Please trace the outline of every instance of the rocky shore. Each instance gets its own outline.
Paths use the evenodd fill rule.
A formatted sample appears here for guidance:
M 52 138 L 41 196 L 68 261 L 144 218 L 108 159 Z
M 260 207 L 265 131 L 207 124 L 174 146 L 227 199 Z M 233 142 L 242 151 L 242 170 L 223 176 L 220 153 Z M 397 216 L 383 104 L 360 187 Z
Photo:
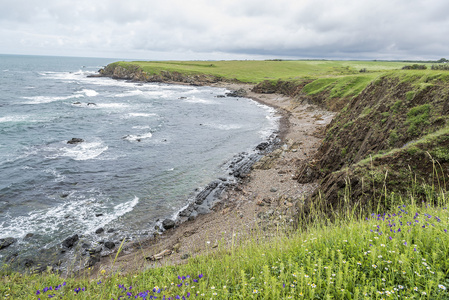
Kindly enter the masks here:
M 333 119 L 334 113 L 327 111 L 300 98 L 273 93 L 261 93 L 252 85 L 226 81 L 206 75 L 184 76 L 167 72 L 157 77 L 147 75 L 138 70 L 125 70 L 119 69 L 100 71 L 100 75 L 119 79 L 149 82 L 160 82 L 178 84 L 203 85 L 228 88 L 232 92 L 226 96 L 250 98 L 258 102 L 275 108 L 280 118 L 279 132 L 268 142 L 257 146 L 254 153 L 243 153 L 236 157 L 229 167 L 229 178 L 221 178 L 212 182 L 196 196 L 194 200 L 181 211 L 175 220 L 167 219 L 162 222 L 163 232 L 148 239 L 124 244 L 116 258 L 116 252 L 111 255 L 100 258 L 98 263 L 88 272 L 93 276 L 101 270 L 112 271 L 129 272 L 163 264 L 175 264 L 182 263 L 199 254 L 235 245 L 254 231 L 261 229 L 268 235 L 282 227 L 294 226 L 296 212 L 306 198 L 318 187 L 316 183 L 299 184 L 294 178 L 296 170 L 303 162 L 310 159 L 320 145 L 326 125 Z
M 288 227 L 294 225 L 295 215 L 305 198 L 313 192 L 317 185 L 313 183 L 301 184 L 294 180 L 295 171 L 302 162 L 309 159 L 319 146 L 324 128 L 333 119 L 333 114 L 318 107 L 307 103 L 299 97 L 292 97 L 257 89 L 252 85 L 225 81 L 220 78 L 203 75 L 187 76 L 166 72 L 157 78 L 145 76 L 138 70 L 114 70 L 100 71 L 100 75 L 125 80 L 224 87 L 232 92 L 223 97 L 246 97 L 275 108 L 280 119 L 279 130 L 267 141 L 258 145 L 252 153 L 240 153 L 228 165 L 229 177 L 214 180 L 195 196 L 178 214 L 176 218 L 161 220 L 155 233 L 145 240 L 133 241 L 125 241 L 121 248 L 119 240 L 107 239 L 98 244 L 93 244 L 76 234 L 64 240 L 58 249 L 49 249 L 42 255 L 48 258 L 44 260 L 24 259 L 16 255 L 7 259 L 10 264 L 19 263 L 18 268 L 29 268 L 36 271 L 44 271 L 49 267 L 58 273 L 89 268 L 89 274 L 93 275 L 100 270 L 114 268 L 124 272 L 149 267 L 160 264 L 174 264 L 184 262 L 198 254 L 222 248 L 238 242 L 257 228 L 261 228 L 269 234 L 281 226 Z M 0 247 L 6 248 L 16 241 L 9 239 L 0 241 Z M 63 261 L 69 261 L 68 256 L 77 261 L 69 268 L 63 265 Z M 104 228 L 99 228 L 95 234 L 103 235 Z M 68 143 L 82 142 L 82 140 L 72 139 Z M 117 263 L 112 264 L 118 250 Z

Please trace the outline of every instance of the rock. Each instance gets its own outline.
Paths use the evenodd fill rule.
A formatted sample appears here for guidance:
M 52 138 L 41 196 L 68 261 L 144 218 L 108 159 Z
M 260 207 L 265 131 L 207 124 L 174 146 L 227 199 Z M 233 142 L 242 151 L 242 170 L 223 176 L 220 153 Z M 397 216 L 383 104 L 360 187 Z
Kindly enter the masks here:
M 115 247 L 115 243 L 111 241 L 108 241 L 104 243 L 104 246 L 109 249 L 113 249 Z
M 66 239 L 62 242 L 62 245 L 67 248 L 69 248 L 73 247 L 75 243 L 79 240 L 79 236 L 76 234 L 74 235 L 73 236 Z
M 96 106 L 96 103 L 89 103 L 86 105 L 90 106 L 91 105 Z
M 94 266 L 96 263 L 100 262 L 101 258 L 101 255 L 99 253 L 95 253 L 97 254 L 90 255 L 89 260 L 87 262 L 87 266 L 90 267 Z
M 145 258 L 147 260 L 151 260 L 153 261 L 162 259 L 165 256 L 171 255 L 172 251 L 167 249 L 159 253 Z
M 17 241 L 17 239 L 11 237 L 7 237 L 7 238 L 0 239 L 0 250 L 8 247 Z
M 112 233 L 116 230 L 112 228 L 111 228 L 106 232 L 108 233 Z
M 32 233 L 28 233 L 27 235 L 26 233 L 25 239 L 28 239 L 34 236 L 34 234 Z
M 34 261 L 30 259 L 24 259 L 22 263 L 23 263 L 23 265 L 27 268 L 29 268 L 34 265 Z
M 186 253 L 180 256 L 182 257 L 179 257 L 183 260 L 188 259 L 190 256 L 190 254 Z
M 267 142 L 264 142 L 260 143 L 260 144 L 256 146 L 256 150 L 257 150 L 261 151 L 266 149 L 270 144 Z
M 97 247 L 89 249 L 88 251 L 90 255 L 93 255 L 101 252 L 102 251 L 102 247 L 101 246 L 97 246 Z
M 102 228 L 98 228 L 95 232 L 96 234 L 100 234 L 104 232 L 104 229 Z
M 75 102 L 72 104 L 77 105 L 81 105 L 81 102 Z
M 238 89 L 238 90 L 227 93 L 226 94 L 227 97 L 245 97 L 247 93 L 245 89 L 242 88 Z
M 170 229 L 174 227 L 175 225 L 175 221 L 174 221 L 170 219 L 165 219 L 162 223 L 163 228 L 167 230 L 168 229 Z
M 277 189 L 276 188 L 272 188 L 271 187 L 270 192 L 274 192 L 272 193 L 277 192 Z
M 95 215 L 96 217 L 100 217 L 103 216 L 103 213 L 96 213 Z
M 179 250 L 181 246 L 181 244 L 180 243 L 176 243 L 173 247 L 173 251 L 175 252 L 179 252 Z
M 73 138 L 66 143 L 68 144 L 75 144 L 84 142 L 84 140 L 80 138 Z

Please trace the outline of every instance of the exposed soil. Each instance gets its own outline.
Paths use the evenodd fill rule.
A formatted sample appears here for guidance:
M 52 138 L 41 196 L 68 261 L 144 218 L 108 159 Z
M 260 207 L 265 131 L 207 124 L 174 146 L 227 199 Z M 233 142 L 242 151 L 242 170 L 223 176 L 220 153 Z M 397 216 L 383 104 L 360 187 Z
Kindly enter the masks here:
M 89 272 L 93 277 L 99 270 L 127 272 L 132 272 L 160 265 L 184 263 L 194 256 L 226 247 L 232 243 L 236 243 L 254 230 L 263 230 L 269 233 L 275 231 L 277 226 L 288 226 L 292 224 L 292 217 L 305 198 L 309 196 L 318 186 L 315 182 L 302 184 L 293 179 L 297 169 L 306 159 L 310 159 L 317 150 L 321 142 L 325 126 L 330 123 L 335 114 L 308 104 L 301 104 L 294 98 L 275 93 L 261 94 L 252 92 L 252 85 L 221 82 L 207 84 L 232 90 L 245 89 L 248 97 L 275 108 L 281 117 L 279 137 L 282 141 L 281 147 L 264 157 L 253 166 L 253 170 L 236 186 L 225 193 L 220 203 L 213 208 L 213 212 L 205 215 L 199 215 L 196 219 L 182 223 L 178 228 L 170 229 L 152 239 L 125 245 L 114 263 L 115 253 L 108 257 L 104 257 Z

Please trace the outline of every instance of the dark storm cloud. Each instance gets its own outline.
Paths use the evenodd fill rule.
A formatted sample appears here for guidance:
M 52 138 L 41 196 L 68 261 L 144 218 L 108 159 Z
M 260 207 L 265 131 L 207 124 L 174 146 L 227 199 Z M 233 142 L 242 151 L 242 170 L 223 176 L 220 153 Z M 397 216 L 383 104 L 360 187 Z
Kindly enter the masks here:
M 420 59 L 438 58 L 448 56 L 449 48 L 449 18 L 445 15 L 449 8 L 449 2 L 441 0 L 419 1 L 407 0 L 338 0 L 280 0 L 276 1 L 246 0 L 225 0 L 211 1 L 201 0 L 181 1 L 177 0 L 157 1 L 140 0 L 120 1 L 89 1 L 85 0 L 73 1 L 64 0 L 34 1 L 17 0 L 4 2 L 0 14 L 0 38 L 4 41 L 0 46 L 0 52 L 12 53 L 78 55 L 129 57 L 155 59 L 211 59 L 281 57 L 301 58 Z

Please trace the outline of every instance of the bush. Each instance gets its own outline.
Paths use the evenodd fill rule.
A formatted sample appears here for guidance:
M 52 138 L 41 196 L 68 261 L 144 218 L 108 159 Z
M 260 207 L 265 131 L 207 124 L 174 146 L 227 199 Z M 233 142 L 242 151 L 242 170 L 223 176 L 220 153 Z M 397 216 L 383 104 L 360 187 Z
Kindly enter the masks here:
M 412 65 L 407 65 L 402 68 L 404 70 L 426 70 L 427 68 L 427 66 L 425 65 L 414 64 Z

